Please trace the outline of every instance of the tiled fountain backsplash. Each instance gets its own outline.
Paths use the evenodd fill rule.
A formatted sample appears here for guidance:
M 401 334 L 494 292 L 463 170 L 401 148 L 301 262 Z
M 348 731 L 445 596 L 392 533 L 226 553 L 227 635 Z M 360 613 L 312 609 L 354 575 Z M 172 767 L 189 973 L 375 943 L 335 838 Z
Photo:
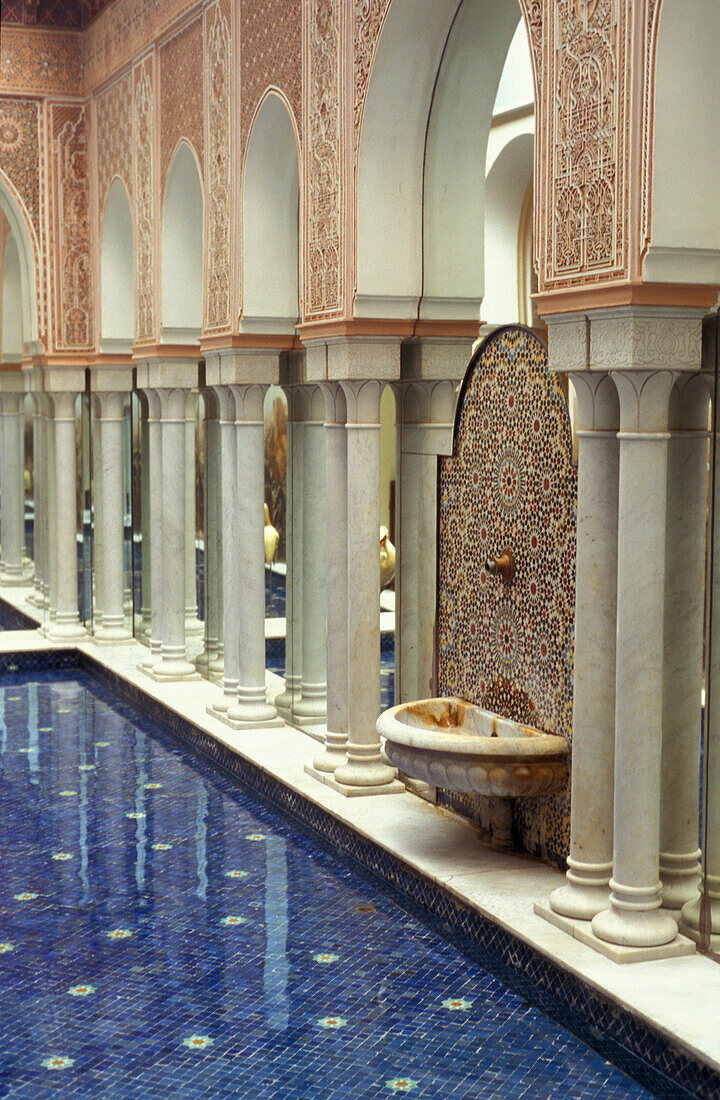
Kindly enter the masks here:
M 494 711 L 571 740 L 573 663 L 577 477 L 572 461 L 571 429 L 566 399 L 560 381 L 548 371 L 546 347 L 529 329 L 515 326 L 497 330 L 480 346 L 465 376 L 456 419 L 453 456 L 441 460 L 439 530 L 439 694 L 455 695 Z M 570 783 L 557 797 L 516 799 L 513 828 L 524 849 L 561 864 L 569 849 Z M 441 800 L 486 825 L 485 799 L 444 793 Z M 486 563 L 508 547 L 513 551 L 516 564 L 514 580 L 508 585 L 487 570 Z

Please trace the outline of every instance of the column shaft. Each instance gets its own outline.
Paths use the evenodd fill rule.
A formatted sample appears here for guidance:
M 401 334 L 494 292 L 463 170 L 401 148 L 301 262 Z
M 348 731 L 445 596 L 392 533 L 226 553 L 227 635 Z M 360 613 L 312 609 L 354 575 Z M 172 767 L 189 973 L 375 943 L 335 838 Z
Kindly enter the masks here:
M 23 477 L 24 471 L 20 462 L 20 446 L 22 439 L 22 409 L 23 393 L 3 393 L 0 397 L 2 404 L 2 466 L 0 470 L 0 498 L 2 506 L 1 517 L 0 544 L 2 553 L 0 563 L 0 585 L 13 586 L 28 583 L 23 560 L 24 526 L 24 492 Z
M 223 386 L 215 389 L 219 405 L 220 479 L 219 487 L 222 519 L 220 526 L 223 612 L 222 627 L 223 649 L 223 696 L 209 711 L 217 716 L 226 716 L 229 708 L 236 702 L 239 677 L 239 605 L 240 599 L 238 569 L 237 519 L 238 504 L 236 487 L 237 481 L 237 445 L 235 421 L 235 401 L 230 387 Z
M 53 393 L 54 477 L 53 541 L 54 545 L 56 592 L 56 614 L 47 631 L 47 637 L 57 640 L 66 640 L 84 636 L 86 628 L 79 622 L 78 599 L 77 493 L 76 482 L 77 472 L 76 453 L 75 392 Z
M 97 639 L 114 643 L 129 640 L 132 636 L 125 624 L 124 607 L 124 500 L 123 465 L 123 434 L 124 430 L 123 395 L 119 392 L 97 394 L 96 400 L 100 415 L 95 427 L 99 430 L 101 471 L 100 486 L 100 545 L 102 549 L 102 614 L 95 635 Z
M 302 495 L 303 521 L 302 648 L 301 698 L 294 707 L 293 714 L 296 723 L 302 725 L 324 722 L 327 711 L 326 657 L 326 575 L 325 476 L 324 421 L 312 419 L 305 423 Z M 311 399 L 316 405 L 323 400 L 318 389 Z

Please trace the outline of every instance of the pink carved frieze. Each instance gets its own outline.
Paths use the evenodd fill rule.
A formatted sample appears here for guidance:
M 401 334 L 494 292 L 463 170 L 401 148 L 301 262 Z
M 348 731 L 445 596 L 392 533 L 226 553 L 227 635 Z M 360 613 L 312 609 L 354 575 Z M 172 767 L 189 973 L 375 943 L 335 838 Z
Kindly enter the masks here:
M 203 131 L 203 68 L 199 61 L 203 55 L 203 36 L 202 19 L 198 18 L 161 46 L 159 51 L 160 67 L 160 82 L 161 186 L 164 184 L 173 154 L 181 138 L 187 140 L 194 150 L 202 173 L 203 169 L 204 138 Z
M 0 46 L 0 91 L 14 94 L 61 95 L 76 96 L 82 92 L 84 80 L 83 62 L 84 48 L 84 36 L 78 32 L 62 32 L 11 25 L 3 25 Z
M 230 14 L 221 3 L 215 3 L 205 12 L 205 111 L 206 189 L 212 200 L 205 204 L 206 276 L 204 331 L 217 334 L 232 329 L 232 221 L 233 215 L 231 141 L 232 101 L 232 50 Z
M 346 195 L 343 150 L 346 133 L 342 95 L 342 40 L 343 6 L 339 0 L 305 0 L 304 60 L 303 78 L 305 133 L 304 137 L 305 193 L 305 274 L 304 319 L 308 321 L 344 315 L 345 307 L 345 245 L 344 220 Z
M 271 86 L 282 92 L 290 105 L 299 132 L 302 127 L 301 63 L 302 53 L 302 0 L 244 0 L 240 8 L 240 40 L 241 102 L 240 115 L 241 149 L 245 148 L 253 116 L 266 90 Z
M 513 326 L 492 334 L 474 357 L 465 379 L 457 416 L 453 457 L 441 459 L 439 547 L 439 694 L 459 697 L 540 729 L 571 739 L 573 660 L 576 520 L 576 475 L 572 463 L 571 431 L 565 397 L 557 377 L 548 372 L 546 347 L 530 330 Z M 567 854 L 569 839 L 569 790 L 553 798 L 517 800 L 515 822 L 527 850 L 559 860 Z M 515 578 L 508 584 L 486 567 L 508 547 L 516 562 Z
M 92 293 L 92 268 L 90 256 L 89 225 L 88 148 L 87 121 L 85 104 L 50 104 L 52 144 L 55 291 L 54 300 L 54 346 L 56 350 L 73 351 L 89 349 L 93 342 Z

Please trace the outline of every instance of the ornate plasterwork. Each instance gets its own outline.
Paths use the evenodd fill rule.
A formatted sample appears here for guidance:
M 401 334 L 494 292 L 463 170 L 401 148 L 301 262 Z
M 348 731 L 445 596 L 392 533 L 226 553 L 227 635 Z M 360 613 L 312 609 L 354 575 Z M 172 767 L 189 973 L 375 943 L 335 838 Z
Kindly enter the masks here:
M 241 146 L 244 150 L 254 112 L 266 89 L 272 86 L 282 91 L 290 104 L 299 130 L 301 126 L 301 66 L 302 0 L 264 0 L 264 2 L 242 3 L 240 11 L 240 57 L 242 92 L 240 119 Z
M 87 130 L 86 109 L 85 105 L 52 104 L 50 108 L 53 159 L 55 275 L 54 345 L 56 350 L 84 350 L 92 345 L 92 274 L 89 239 L 89 197 L 87 163 Z
M 305 5 L 304 74 L 306 134 L 305 147 L 305 183 L 306 205 L 304 318 L 310 320 L 340 315 L 344 310 L 344 236 L 342 229 L 345 196 L 344 189 L 343 156 L 344 116 L 341 96 L 342 82 L 342 6 L 339 0 L 307 0 Z
M 206 283 L 204 331 L 223 332 L 232 326 L 231 309 L 232 224 L 230 127 L 231 123 L 231 41 L 229 20 L 218 3 L 206 12 L 205 85 L 206 121 L 206 170 L 207 190 L 212 200 L 205 204 L 206 228 Z
M 16 94 L 79 95 L 83 82 L 83 60 L 84 45 L 82 33 L 35 30 L 31 28 L 3 25 L 0 52 L 0 91 Z
M 159 52 L 160 64 L 160 83 L 161 181 L 165 181 L 172 156 L 180 139 L 185 138 L 193 146 L 202 172 L 204 143 L 203 134 L 203 36 L 202 19 L 198 18 L 162 46 Z
M 385 17 L 392 0 L 355 0 L 354 11 L 354 69 L 353 102 L 354 152 L 357 160 L 363 110 L 375 51 Z
M 547 54 L 543 135 L 548 147 L 544 163 L 544 185 L 541 191 L 546 197 L 543 230 L 545 263 L 542 275 L 546 286 L 601 277 L 626 277 L 628 273 L 627 170 L 631 88 L 627 75 L 632 15 L 620 0 L 557 0 L 546 28 L 545 39 Z
M 183 15 L 196 5 L 196 0 L 139 0 L 115 0 L 83 33 L 83 62 L 86 90 L 91 90 L 109 78 L 112 74 L 125 66 L 170 30 Z
M 702 358 L 702 310 L 674 311 L 661 311 L 654 309 L 629 308 L 592 316 L 590 326 L 590 367 L 606 370 L 699 370 Z
M 38 239 L 41 235 L 40 214 L 39 116 L 39 102 L 32 100 L 0 98 L 0 166 L 15 188 L 24 205 Z
M 155 229 L 155 119 L 156 103 L 153 58 L 147 58 L 136 66 L 133 73 L 134 89 L 133 133 L 135 153 L 136 267 L 136 323 L 135 328 L 136 342 L 152 341 L 155 335 L 156 320 L 155 295 L 156 242 Z
M 133 105 L 132 86 L 132 73 L 126 73 L 98 96 L 96 105 L 97 133 L 98 192 L 101 206 L 104 202 L 110 183 L 117 176 L 124 182 L 129 194 L 133 195 L 132 149 L 132 113 Z

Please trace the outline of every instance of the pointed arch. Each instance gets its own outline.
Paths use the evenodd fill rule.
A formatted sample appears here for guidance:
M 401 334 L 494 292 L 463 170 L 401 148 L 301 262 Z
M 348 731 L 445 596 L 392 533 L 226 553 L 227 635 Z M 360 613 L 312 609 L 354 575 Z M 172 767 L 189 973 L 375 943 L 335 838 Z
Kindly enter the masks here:
M 242 202 L 243 246 L 243 288 L 241 330 L 250 331 L 293 333 L 300 313 L 299 289 L 302 284 L 299 271 L 300 244 L 299 233 L 300 159 L 298 134 L 290 106 L 284 96 L 275 89 L 268 89 L 258 106 L 251 126 L 244 165 Z
M 101 328 L 101 351 L 130 351 L 134 336 L 134 237 L 130 201 L 124 182 L 116 176 L 107 191 L 102 217 L 100 268 Z
M 500 150 L 489 168 L 486 181 L 485 224 L 485 296 L 483 304 L 483 319 L 486 323 L 502 325 L 519 322 L 520 239 L 524 204 L 533 176 L 533 152 L 534 144 L 532 132 L 513 136 Z
M 506 57 L 522 13 L 516 0 L 393 0 L 382 30 L 373 65 L 363 115 L 358 164 L 357 203 L 357 260 L 355 316 L 478 320 L 483 290 L 484 171 L 485 156 L 495 100 Z
M 173 155 L 167 177 L 162 213 L 161 248 L 161 321 L 163 340 L 172 343 L 190 343 L 201 335 L 203 311 L 203 244 L 204 200 L 201 173 L 192 147 L 184 139 L 179 142 Z
M 38 260 L 38 246 L 35 234 L 21 200 L 7 176 L 0 169 L 0 208 L 8 221 L 17 250 L 20 277 L 22 333 L 25 344 L 32 350 L 39 350 L 38 294 L 37 273 L 39 269 Z

